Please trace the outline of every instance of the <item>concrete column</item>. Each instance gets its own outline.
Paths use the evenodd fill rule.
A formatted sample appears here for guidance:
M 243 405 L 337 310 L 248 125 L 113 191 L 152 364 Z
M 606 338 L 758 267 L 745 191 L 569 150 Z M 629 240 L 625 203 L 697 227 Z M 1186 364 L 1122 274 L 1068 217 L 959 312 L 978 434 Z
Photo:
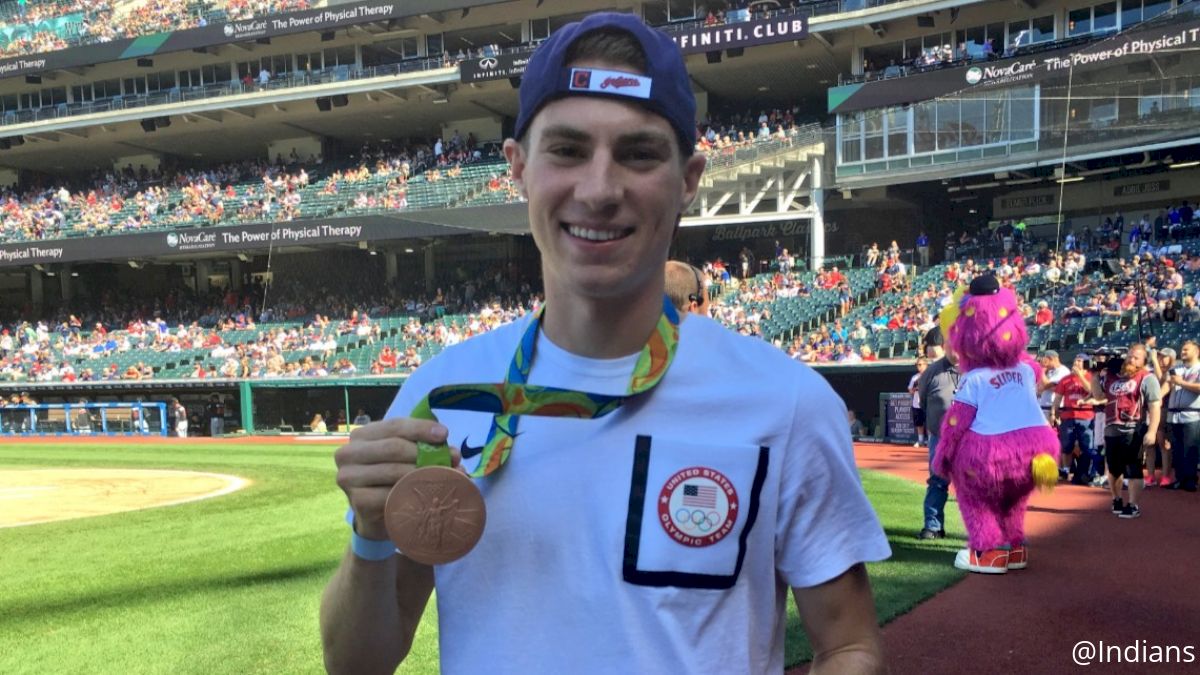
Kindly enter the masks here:
M 390 286 L 394 284 L 398 276 L 398 256 L 394 251 L 390 251 L 385 254 L 385 281 Z
M 230 285 L 233 290 L 238 291 L 242 290 L 242 263 L 240 259 L 235 259 L 230 262 Z
M 44 301 L 43 273 L 35 269 L 29 270 L 29 286 L 32 305 L 35 309 L 39 310 L 43 307 Z
M 207 260 L 197 260 L 195 264 L 195 286 L 197 294 L 202 296 L 207 294 L 210 290 L 209 281 L 209 276 L 211 272 L 211 262 Z
M 818 157 L 812 159 L 812 174 L 811 205 L 813 213 L 810 226 L 810 269 L 817 270 L 823 263 L 825 255 L 824 197 L 822 170 L 822 160 Z
M 70 265 L 64 265 L 60 274 L 61 296 L 64 301 L 68 301 L 73 299 L 72 275 L 72 270 Z
M 424 274 L 426 291 L 431 293 L 435 290 L 434 261 L 434 250 L 431 243 L 424 248 Z

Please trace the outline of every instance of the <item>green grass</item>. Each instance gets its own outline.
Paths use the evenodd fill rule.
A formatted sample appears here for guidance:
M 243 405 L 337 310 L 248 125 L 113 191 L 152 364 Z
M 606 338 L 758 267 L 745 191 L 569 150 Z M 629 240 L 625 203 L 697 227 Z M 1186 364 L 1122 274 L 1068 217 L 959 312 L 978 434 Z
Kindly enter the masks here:
M 10 675 L 21 673 L 323 673 L 317 627 L 320 593 L 343 553 L 347 536 L 342 517 L 345 499 L 335 485 L 331 445 L 28 445 L 6 442 L 0 446 L 1 468 L 70 467 L 166 468 L 230 473 L 253 480 L 253 485 L 228 496 L 177 506 L 0 530 L 0 672 Z M 892 540 L 894 559 L 870 568 L 881 622 L 896 617 L 963 576 L 949 564 L 958 539 L 932 543 L 916 542 L 923 487 L 888 476 L 864 472 L 864 484 Z M 437 672 L 436 610 L 431 602 L 403 673 Z M 796 663 L 810 656 L 794 607 L 789 607 L 787 663 Z M 963 532 L 956 512 L 951 519 L 951 534 Z

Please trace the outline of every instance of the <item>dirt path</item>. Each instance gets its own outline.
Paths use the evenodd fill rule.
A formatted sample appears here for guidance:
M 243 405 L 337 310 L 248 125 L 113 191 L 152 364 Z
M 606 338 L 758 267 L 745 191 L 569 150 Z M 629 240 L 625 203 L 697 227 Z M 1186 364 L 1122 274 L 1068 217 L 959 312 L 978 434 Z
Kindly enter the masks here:
M 1121 520 L 1111 513 L 1109 491 L 1065 485 L 1049 495 L 1035 495 L 1027 520 L 1031 556 L 1029 569 L 995 577 L 973 574 L 884 627 L 885 646 L 891 673 L 927 675 L 973 673 L 1055 673 L 1082 669 L 1073 662 L 1073 647 L 1082 640 L 1112 648 L 1124 648 L 1123 663 L 1101 663 L 1098 656 L 1087 671 L 1133 673 L 1197 672 L 1200 665 L 1200 494 L 1151 489 L 1142 498 L 1143 516 L 1135 520 Z M 855 447 L 859 466 L 923 482 L 927 475 L 925 449 L 861 443 Z M 1187 646 L 1195 658 L 1189 663 L 1153 663 L 1155 647 L 1178 647 L 1171 655 L 1187 659 Z M 913 504 L 914 525 L 919 525 L 922 504 Z

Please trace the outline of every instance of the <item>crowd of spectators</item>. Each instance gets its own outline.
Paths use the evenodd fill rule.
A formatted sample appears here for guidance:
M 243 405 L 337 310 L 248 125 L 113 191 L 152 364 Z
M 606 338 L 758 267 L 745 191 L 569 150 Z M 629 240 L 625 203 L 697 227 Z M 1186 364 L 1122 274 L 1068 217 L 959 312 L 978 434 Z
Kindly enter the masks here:
M 51 18 L 76 13 L 83 14 L 77 34 L 60 34 L 43 30 L 20 36 L 0 46 L 0 56 L 17 56 L 57 50 L 79 45 L 103 43 L 157 33 L 176 31 L 206 26 L 211 16 L 226 20 L 244 20 L 275 13 L 309 9 L 312 5 L 306 0 L 226 0 L 214 3 L 191 0 L 149 0 L 126 6 L 126 11 L 118 12 L 110 0 L 72 0 L 68 2 L 33 2 L 22 5 L 24 9 L 6 17 L 2 23 L 7 26 L 34 25 Z

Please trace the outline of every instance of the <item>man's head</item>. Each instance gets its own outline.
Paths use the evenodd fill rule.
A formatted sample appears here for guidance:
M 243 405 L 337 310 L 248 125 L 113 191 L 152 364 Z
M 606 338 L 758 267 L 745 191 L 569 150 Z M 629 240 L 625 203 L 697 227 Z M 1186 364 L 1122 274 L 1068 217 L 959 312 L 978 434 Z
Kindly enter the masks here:
M 528 200 L 532 234 L 540 250 L 548 293 L 566 293 L 577 297 L 616 298 L 635 293 L 661 292 L 663 264 L 678 221 L 695 195 L 706 159 L 692 154 L 695 140 L 695 102 L 681 52 L 665 34 L 650 28 L 632 14 L 598 13 L 557 30 L 531 57 L 520 90 L 520 110 L 514 134 L 503 146 L 516 184 Z
M 1143 370 L 1147 365 L 1148 351 L 1146 345 L 1139 343 L 1135 343 L 1130 346 L 1121 371 L 1121 377 L 1132 377 Z
M 1181 361 L 1190 366 L 1194 365 L 1200 357 L 1200 346 L 1195 340 L 1185 340 L 1181 346 L 1180 353 L 1180 357 Z
M 918 373 L 924 372 L 924 371 L 928 366 L 928 360 L 925 356 L 917 359 L 916 364 L 916 368 Z
M 1049 370 L 1059 367 L 1061 363 L 1059 354 L 1053 350 L 1045 350 L 1040 356 L 1039 361 L 1043 368 Z
M 671 260 L 666 263 L 666 292 L 679 314 L 690 313 L 706 316 L 710 316 L 710 305 L 707 287 L 702 273 L 693 266 L 679 261 Z

